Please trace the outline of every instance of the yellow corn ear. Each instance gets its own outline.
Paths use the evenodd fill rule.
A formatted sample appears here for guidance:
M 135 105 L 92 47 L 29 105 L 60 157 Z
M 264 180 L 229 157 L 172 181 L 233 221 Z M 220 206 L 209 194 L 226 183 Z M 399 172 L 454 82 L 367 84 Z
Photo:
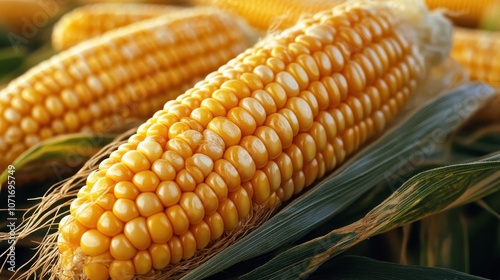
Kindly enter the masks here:
M 265 31 L 269 29 L 276 30 L 281 30 L 295 24 L 302 15 L 309 15 L 324 10 L 330 9 L 334 6 L 339 3 L 345 2 L 345 0 L 270 0 L 245 1 L 223 0 L 190 0 L 194 5 L 204 5 L 213 6 L 225 11 L 234 13 L 246 19 L 249 24 L 258 29 Z
M 257 209 L 269 211 L 298 194 L 328 173 L 385 129 L 415 89 L 417 77 L 424 69 L 424 60 L 418 48 L 412 45 L 404 32 L 393 25 L 396 20 L 389 10 L 342 6 L 319 13 L 276 35 L 272 35 L 239 55 L 174 100 L 168 102 L 146 122 L 123 144 L 99 165 L 99 169 L 92 172 L 70 207 L 70 213 L 59 225 L 60 275 L 129 279 L 135 276 L 156 273 L 191 258 L 199 251 L 238 227 Z
M 453 45 L 451 53 L 451 57 L 460 63 L 466 68 L 471 79 L 486 82 L 494 86 L 500 86 L 500 56 L 495 54 L 496 51 L 500 49 L 500 32 L 494 32 L 461 28 L 455 28 L 453 38 Z
M 110 30 L 125 26 L 138 21 L 168 14 L 179 10 L 181 7 L 163 5 L 147 4 L 129 4 L 105 3 L 103 4 L 93 4 L 80 7 L 66 14 L 55 24 L 52 34 L 52 45 L 57 50 L 63 50 L 68 48 L 88 39 L 101 35 Z
M 454 28 L 453 47 L 450 56 L 465 67 L 471 80 L 480 81 L 485 82 L 497 88 L 500 88 L 500 56 L 495 53 L 500 49 L 500 32 L 492 31 L 486 31 L 474 29 Z M 500 121 L 500 111 L 498 110 L 500 103 L 500 95 L 497 95 L 488 105 L 480 111 L 476 117 L 477 120 L 496 122 Z
M 136 23 L 93 40 L 89 40 L 54 56 L 50 59 L 41 63 L 13 81 L 0 92 L 0 170 L 2 170 L 24 151 L 42 140 L 56 135 L 84 131 L 104 132 L 114 129 L 127 117 L 146 118 L 159 109 L 168 100 L 174 98 L 215 69 L 249 46 L 248 30 L 233 18 L 216 11 L 206 11 L 202 9 L 193 9 Z
M 483 17 L 488 10 L 492 8 L 494 4 L 498 2 L 498 0 L 425 0 L 427 5 L 430 10 L 441 9 L 445 11 L 445 15 L 451 19 L 454 23 L 460 26 L 467 27 L 476 27 L 480 24 Z

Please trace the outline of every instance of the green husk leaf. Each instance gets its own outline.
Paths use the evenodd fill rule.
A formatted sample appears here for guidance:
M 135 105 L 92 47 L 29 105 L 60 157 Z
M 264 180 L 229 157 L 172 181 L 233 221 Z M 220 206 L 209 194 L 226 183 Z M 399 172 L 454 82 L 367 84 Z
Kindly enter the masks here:
M 451 269 L 430 267 L 409 265 L 404 265 L 381 261 L 359 256 L 346 256 L 330 260 L 322 266 L 307 279 L 314 280 L 335 280 L 339 279 L 346 280 L 352 279 L 361 280 L 398 280 L 402 279 L 411 280 L 438 279 L 475 280 L 484 278 L 468 274 Z
M 9 47 L 5 48 L 0 48 L 0 77 L 8 74 L 20 66 L 25 60 L 27 56 L 27 51 L 23 48 L 16 49 Z
M 77 134 L 71 134 L 54 137 L 40 143 L 34 146 L 22 154 L 11 164 L 14 168 L 17 187 L 26 183 L 32 182 L 34 180 L 45 180 L 48 178 L 55 178 L 60 181 L 78 170 L 82 165 L 102 148 L 116 138 L 116 134 L 88 134 L 81 133 Z M 0 192 L 2 191 L 1 187 L 7 180 L 9 176 L 9 169 L 5 169 L 0 175 Z
M 420 224 L 420 266 L 444 267 L 465 272 L 469 272 L 469 263 L 468 236 L 466 224 L 461 208 L 456 208 L 428 217 L 422 220 Z
M 265 253 L 291 243 L 297 240 L 350 205 L 366 192 L 373 188 L 375 184 L 385 179 L 390 187 L 399 182 L 398 171 L 401 167 L 411 163 L 412 156 L 417 155 L 422 158 L 434 153 L 438 146 L 446 142 L 446 135 L 456 129 L 487 101 L 492 95 L 491 89 L 482 84 L 474 83 L 469 83 L 435 99 L 421 107 L 396 127 L 386 133 L 377 141 L 364 149 L 335 172 L 320 182 L 316 186 L 293 201 L 261 226 L 237 242 L 187 274 L 183 279 L 199 279 L 221 271 L 237 263 Z M 347 240 L 353 238 L 355 234 L 346 232 L 343 237 L 337 236 L 339 240 Z
M 482 160 L 469 163 L 452 165 L 422 172 L 407 181 L 387 199 L 371 211 L 362 219 L 345 227 L 332 231 L 328 234 L 293 247 L 280 254 L 264 265 L 241 277 L 241 279 L 293 279 L 305 277 L 313 272 L 324 262 L 370 237 L 418 220 L 447 209 L 469 203 L 478 199 L 479 195 L 484 196 L 500 191 L 500 153 Z

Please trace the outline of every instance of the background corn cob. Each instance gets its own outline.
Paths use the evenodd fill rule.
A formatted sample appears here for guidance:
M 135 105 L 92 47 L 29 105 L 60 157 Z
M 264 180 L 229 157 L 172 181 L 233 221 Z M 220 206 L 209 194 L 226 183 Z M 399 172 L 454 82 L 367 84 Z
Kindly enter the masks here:
M 453 47 L 451 52 L 451 56 L 466 68 L 470 79 L 485 82 L 497 88 L 500 88 L 500 56 L 496 53 L 500 48 L 500 32 L 492 31 L 485 31 L 476 29 L 454 28 Z M 500 121 L 500 111 L 498 110 L 500 103 L 500 94 L 496 94 L 498 95 L 484 108 L 476 115 L 476 120 L 489 121 L 496 122 Z
M 57 23 L 54 27 L 52 35 L 52 41 L 53 47 L 57 50 L 64 50 L 85 40 L 101 35 L 110 30 L 125 26 L 138 21 L 151 18 L 162 15 L 168 14 L 174 11 L 178 11 L 181 7 L 149 4 L 121 4 L 105 3 L 103 4 L 93 4 L 80 7 L 64 15 Z
M 467 70 L 471 79 L 474 80 L 484 81 L 494 86 L 500 86 L 500 56 L 494 54 L 496 51 L 500 50 L 500 33 L 478 30 L 459 28 L 455 28 L 453 39 L 453 47 L 451 52 L 451 56 L 463 65 Z
M 261 30 L 280 30 L 294 25 L 302 15 L 312 14 L 324 10 L 329 9 L 346 0 L 311 0 L 307 1 L 301 0 L 270 0 L 248 1 L 222 0 L 190 0 L 195 5 L 207 5 L 216 7 L 227 12 L 235 13 L 246 19 L 250 25 Z
M 102 132 L 116 128 L 127 117 L 145 118 L 157 110 L 168 100 L 175 97 L 205 75 L 212 71 L 248 46 L 247 31 L 231 17 L 223 15 L 215 11 L 191 10 L 178 13 L 174 16 L 168 15 L 135 24 L 94 40 L 90 40 L 55 56 L 37 66 L 13 81 L 5 88 L 0 91 L 0 152 L 3 156 L 0 162 L 0 171 L 4 168 L 26 149 L 42 140 L 56 135 L 87 130 Z
M 247 50 L 173 101 L 167 102 L 162 110 L 138 128 L 137 133 L 99 165 L 99 169 L 91 173 L 71 205 L 70 214 L 61 221 L 58 238 L 61 274 L 69 278 L 85 275 L 91 279 L 131 279 L 137 274 L 159 278 L 152 274 L 189 258 L 225 234 L 242 226 L 250 216 L 269 212 L 283 201 L 287 201 L 340 164 L 369 140 L 381 133 L 402 107 L 416 86 L 417 75 L 424 69 L 424 60 L 418 48 L 410 43 L 404 32 L 393 26 L 394 18 L 387 10 L 370 10 L 348 6 L 319 13 L 276 36 L 265 39 L 255 47 Z
M 449 17 L 454 23 L 461 26 L 472 27 L 477 27 L 481 22 L 482 17 L 499 1 L 497 0 L 430 0 L 426 0 L 429 9 L 441 9 L 445 10 L 445 15 Z
M 69 1 L 45 0 L 25 0 L 21 1 L 13 0 L 2 0 L 0 3 L 0 27 L 5 26 L 8 30 L 13 32 L 17 35 L 23 37 L 27 35 L 30 36 L 36 31 L 37 32 L 45 25 L 51 21 L 56 19 L 67 10 Z

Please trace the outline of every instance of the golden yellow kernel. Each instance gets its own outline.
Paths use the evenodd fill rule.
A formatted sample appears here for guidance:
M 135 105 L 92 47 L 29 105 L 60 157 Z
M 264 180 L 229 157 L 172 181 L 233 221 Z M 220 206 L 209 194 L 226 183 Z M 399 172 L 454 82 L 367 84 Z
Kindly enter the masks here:
M 104 209 L 96 204 L 94 203 L 86 202 L 79 206 L 75 216 L 76 220 L 84 226 L 88 228 L 96 228 L 97 226 L 97 222 L 100 216 L 104 213 Z
M 191 146 L 185 141 L 178 137 L 177 137 L 173 139 L 170 139 L 167 143 L 166 147 L 172 152 L 174 152 L 181 156 L 184 160 L 189 157 L 193 155 L 193 150 Z M 169 160 L 163 156 L 162 156 L 163 158 Z
M 276 191 L 280 186 L 281 182 L 281 179 L 280 172 L 278 164 L 274 161 L 269 161 L 262 169 L 262 170 L 265 174 L 267 177 L 271 191 L 271 193 Z M 251 193 L 253 198 L 254 189 L 252 184 L 252 191 Z M 249 193 L 250 195 L 250 190 Z
M 298 146 L 294 144 L 291 145 L 291 146 L 284 151 L 290 158 L 293 164 L 293 173 L 295 173 L 301 170 L 302 170 L 304 163 L 304 159 L 302 153 L 302 152 Z
M 164 125 L 160 123 L 153 123 L 155 124 L 151 124 L 147 129 L 145 133 L 141 133 L 142 131 L 140 127 L 138 130 L 138 132 L 147 136 L 157 136 L 155 135 L 166 137 L 168 136 L 168 128 Z
M 295 62 L 288 64 L 286 70 L 294 79 L 297 83 L 299 87 L 299 90 L 304 90 L 308 85 L 310 81 L 307 73 L 300 64 L 299 64 Z
M 215 188 L 222 188 L 222 186 L 226 187 L 229 192 L 234 190 L 238 188 L 241 184 L 241 179 L 240 175 L 234 165 L 226 159 L 221 159 L 214 162 L 214 172 L 220 176 L 225 184 L 215 187 L 213 186 L 215 182 L 211 180 L 219 178 L 209 178 L 210 174 L 207 178 L 205 182 L 217 193 L 220 191 Z
M 161 212 L 164 210 L 162 203 L 156 194 L 151 192 L 146 192 L 139 194 L 138 197 L 137 196 L 136 201 L 137 208 L 141 216 L 146 217 L 148 217 L 156 213 Z
M 85 275 L 88 279 L 97 280 L 107 280 L 109 277 L 108 267 L 104 264 L 102 263 L 93 262 L 85 265 L 84 270 Z
M 253 198 L 253 202 L 259 205 L 262 204 L 267 201 L 271 193 L 271 189 L 267 175 L 262 171 L 261 170 L 257 170 L 254 177 L 250 181 L 254 189 Z
M 193 192 L 183 192 L 179 204 L 186 213 L 191 224 L 195 224 L 199 222 L 203 219 L 205 215 L 204 206 L 200 198 Z
M 339 109 L 345 121 L 345 127 L 348 128 L 354 126 L 355 122 L 354 114 L 352 109 L 346 103 L 342 103 L 339 105 Z
M 152 260 L 151 256 L 147 250 L 143 250 L 137 252 L 133 259 L 133 262 L 136 274 L 141 275 L 147 274 L 152 268 Z
M 176 171 L 174 167 L 168 160 L 162 159 L 158 159 L 153 162 L 153 163 L 151 167 L 151 171 L 157 176 L 159 180 L 163 181 L 167 181 L 175 179 L 176 173 Z
M 266 65 L 276 74 L 280 72 L 285 70 L 285 63 L 280 59 L 275 57 L 271 57 L 266 60 Z
M 210 112 L 214 119 L 216 117 L 225 116 L 226 114 L 226 110 L 224 106 L 219 102 L 216 100 L 212 98 L 207 98 L 202 101 L 200 105 L 200 108 L 204 109 Z
M 167 208 L 165 212 L 171 224 L 173 229 L 173 233 L 176 235 L 179 235 L 184 233 L 188 230 L 189 226 L 189 220 L 188 216 L 181 206 L 177 204 Z
M 183 249 L 183 259 L 186 260 L 192 257 L 193 257 L 196 252 L 196 246 L 197 246 L 195 237 L 189 229 L 188 231 L 183 234 L 179 236 Z
M 130 260 L 113 260 L 109 266 L 109 275 L 111 279 L 130 280 L 134 278 L 135 270 L 134 263 Z
M 104 235 L 94 228 L 85 232 L 82 236 L 80 242 L 80 246 L 83 252 L 84 253 L 89 256 L 97 256 L 104 253 L 109 249 L 110 245 L 110 238 Z
M 173 235 L 173 229 L 171 224 L 164 212 L 160 212 L 150 216 L 147 219 L 147 224 L 148 230 L 152 240 L 152 242 L 157 243 L 165 243 L 171 239 Z
M 171 257 L 170 262 L 174 264 L 178 263 L 182 260 L 183 254 L 183 245 L 181 242 L 180 238 L 176 236 L 173 236 L 171 240 L 168 242 L 169 250 L 170 248 Z
M 93 185 L 90 192 L 89 197 L 93 200 L 95 201 L 106 193 L 111 192 L 113 192 L 114 182 L 110 179 L 106 177 L 102 177 L 97 180 Z
M 242 138 L 240 142 L 240 146 L 244 148 L 249 154 L 251 156 L 256 168 L 260 168 L 266 164 L 268 160 L 268 154 L 267 149 L 263 142 L 258 137 L 251 135 Z
M 193 235 L 195 237 L 196 243 L 196 248 L 198 249 L 202 249 L 206 247 L 210 241 L 211 239 L 211 231 L 209 226 L 206 221 L 201 221 L 200 223 L 193 225 L 190 226 L 190 231 Z
M 272 83 L 267 84 L 265 88 L 265 91 L 270 95 L 274 102 L 275 106 L 277 110 L 281 109 L 285 104 L 288 97 L 286 92 L 284 88 L 279 84 L 275 82 L 270 82 Z
M 294 97 L 298 95 L 300 91 L 300 86 L 296 79 L 289 73 L 284 71 L 276 74 L 275 78 L 275 82 L 279 84 L 284 88 L 286 93 L 289 98 Z
M 238 216 L 238 212 L 235 204 L 229 199 L 224 199 L 219 205 L 219 207 L 217 211 L 220 215 L 222 218 L 224 222 L 224 230 L 229 231 L 233 229 L 237 226 L 239 220 Z
M 201 124 L 203 128 L 206 128 L 209 122 L 213 119 L 213 115 L 212 114 L 209 110 L 202 108 L 195 108 L 191 113 L 190 118 L 191 118 Z
M 49 112 L 53 117 L 60 117 L 65 111 L 64 104 L 55 96 L 48 96 L 45 100 L 45 106 Z
M 121 198 L 119 200 L 118 198 L 113 207 L 112 213 L 119 219 L 124 222 L 127 222 L 139 216 L 139 213 L 134 200 Z
M 38 123 L 32 118 L 28 116 L 26 116 L 22 118 L 21 123 L 21 129 L 27 134 L 34 134 L 38 131 L 39 127 Z M 1 132 L 1 128 L 0 130 Z
M 173 181 L 162 181 L 158 186 L 156 193 L 157 195 L 164 207 L 168 207 L 178 203 L 179 200 L 181 195 L 181 190 L 177 183 Z
M 135 255 L 137 251 L 131 243 L 124 234 L 119 234 L 111 238 L 110 249 L 109 247 L 110 252 L 114 259 L 123 260 L 127 260 L 132 259 Z
M 88 229 L 86 227 L 76 220 L 69 222 L 70 217 L 69 215 L 64 217 L 61 221 L 59 225 L 59 231 L 64 239 L 65 240 L 71 245 L 79 245 L 81 237 Z
M 268 154 L 268 159 L 271 160 L 277 157 L 281 153 L 282 149 L 282 145 L 279 136 L 274 129 L 271 128 L 267 126 L 261 126 L 255 131 L 254 135 L 260 139 L 264 144 L 266 147 Z
M 241 131 L 239 127 L 228 119 L 220 117 L 216 117 L 210 121 L 207 128 L 215 132 L 223 139 L 226 146 L 227 147 L 238 144 L 241 138 Z
M 263 124 L 266 118 L 266 111 L 265 109 L 259 101 L 254 98 L 250 97 L 246 97 L 248 98 L 241 99 L 238 105 L 240 107 L 246 110 L 252 116 L 256 123 L 257 127 Z
M 382 65 L 382 72 L 380 73 L 384 73 L 389 69 L 390 63 L 388 55 L 380 43 L 376 43 L 371 45 L 371 48 L 376 55 L 375 55 L 378 59 L 379 60 L 381 65 Z
M 242 186 L 235 191 L 230 193 L 228 197 L 230 199 L 231 199 L 236 206 L 238 213 L 239 220 L 247 217 L 250 212 L 252 206 L 252 202 L 246 191 Z
M 206 178 L 205 182 L 211 189 L 216 195 L 219 201 L 219 202 L 223 200 L 227 197 L 228 193 L 228 188 L 226 183 L 223 177 L 216 172 L 214 171 Z
M 292 178 L 294 186 L 294 190 L 293 194 L 295 195 L 301 192 L 303 189 L 305 185 L 305 176 L 303 171 L 298 171 L 300 172 L 295 173 Z
M 182 191 L 192 191 L 195 189 L 197 182 L 193 176 L 188 170 L 184 169 L 181 169 L 177 174 L 175 181 L 179 187 Z
M 303 170 L 304 178 L 304 185 L 305 187 L 309 186 L 317 179 L 319 170 L 318 161 L 315 159 L 314 159 L 306 165 Z
M 107 236 L 112 237 L 116 235 L 121 232 L 122 232 L 123 228 L 123 222 L 118 219 L 113 213 L 112 211 L 105 211 L 100 217 L 97 223 L 97 229 L 102 233 Z
M 292 143 L 293 139 L 293 130 L 289 123 L 287 118 L 283 114 L 275 113 L 268 116 L 266 120 L 265 125 L 273 129 L 278 135 L 280 139 L 282 145 L 282 149 L 286 148 Z
M 294 113 L 297 118 L 299 125 L 299 131 L 303 132 L 309 130 L 312 125 L 313 121 L 313 113 L 308 103 L 304 99 L 296 97 L 289 98 L 285 106 L 285 107 L 289 109 Z
M 168 110 L 168 114 L 174 115 L 175 116 L 180 119 L 184 118 L 182 117 L 187 117 L 190 115 L 191 111 L 188 107 L 182 104 L 177 104 L 172 106 L 169 108 L 165 108 L 164 106 L 164 110 Z
M 195 192 L 202 202 L 205 210 L 205 214 L 207 215 L 213 213 L 217 209 L 219 204 L 219 200 L 215 192 L 205 183 L 201 183 L 196 187 Z
M 264 65 L 261 63 L 260 63 L 253 69 L 253 73 L 258 77 L 265 83 L 267 84 L 273 81 L 274 77 L 274 74 L 270 67 Z
M 168 131 L 168 138 L 171 139 L 175 138 L 177 136 L 183 132 L 190 129 L 190 128 L 186 123 L 180 122 L 178 122 L 171 125 Z
M 78 197 L 72 201 L 70 205 L 70 214 L 75 217 L 78 212 L 77 211 L 81 205 L 82 205 L 87 202 L 88 202 L 88 198 L 85 197 L 83 198 Z
M 249 73 L 251 70 L 247 72 L 242 74 L 239 78 L 251 91 L 253 91 L 261 89 L 265 86 L 264 85 L 262 81 L 257 75 L 253 73 Z
M 262 105 L 265 110 L 267 115 L 274 113 L 277 111 L 277 107 L 272 96 L 266 91 L 264 90 L 257 90 L 253 92 L 251 96 L 255 99 Z
M 227 115 L 227 119 L 236 125 L 241 131 L 242 136 L 249 135 L 251 135 L 255 130 L 257 126 L 255 120 L 250 113 L 244 109 L 240 107 L 235 107 L 231 109 L 230 109 Z
M 148 170 L 144 170 L 138 172 L 133 176 L 132 181 L 139 191 L 144 192 L 154 192 L 156 189 L 159 183 L 159 179 L 153 171 Z
M 311 161 L 315 156 L 317 151 L 315 142 L 313 137 L 307 133 L 300 133 L 295 137 L 294 142 L 294 144 L 300 149 L 304 158 L 304 163 L 307 163 Z
M 222 217 L 218 212 L 215 212 L 211 214 L 206 216 L 204 220 L 207 224 L 209 226 L 210 232 L 210 240 L 214 240 L 219 238 L 224 232 L 224 221 Z
M 168 128 L 172 126 L 174 124 L 178 122 L 179 122 L 179 120 L 176 116 L 169 114 L 165 114 L 158 117 L 157 122 L 158 123 L 163 125 Z
M 282 153 L 279 157 L 275 159 L 276 164 L 278 165 L 281 177 L 281 182 L 284 182 L 291 178 L 293 174 L 293 164 L 291 159 L 286 153 Z M 276 190 L 272 188 L 272 192 Z M 270 176 L 266 174 L 268 177 Z
M 132 178 L 133 174 L 131 170 L 124 164 L 120 162 L 116 163 L 115 163 L 109 167 L 106 171 L 106 177 L 116 182 L 126 181 L 130 181 Z
M 231 163 L 236 169 L 239 175 L 241 182 L 247 181 L 254 175 L 256 168 L 255 164 L 252 158 L 248 152 L 242 146 L 236 145 L 237 146 L 232 146 L 228 148 L 224 154 L 224 159 Z M 229 187 L 229 191 L 232 191 L 234 189 L 231 187 Z M 233 185 L 228 183 L 228 186 Z
M 318 114 L 318 115 L 315 120 L 316 121 L 320 124 L 321 124 L 325 131 L 327 141 L 331 141 L 333 139 L 337 136 L 337 129 L 335 121 L 331 114 L 330 115 L 327 111 L 323 111 Z
M 212 172 L 214 164 L 212 159 L 208 156 L 204 154 L 200 153 L 195 153 L 194 155 L 186 160 L 186 168 L 190 167 L 188 166 L 193 166 L 199 169 L 203 175 L 203 178 L 207 176 Z
M 129 199 L 134 200 L 140 192 L 134 184 L 128 181 L 123 181 L 115 184 L 114 189 L 113 187 L 114 195 L 118 198 L 125 198 Z
M 126 165 L 132 172 L 136 173 L 145 170 L 149 170 L 151 165 L 149 161 L 146 156 L 145 156 L 140 152 L 135 150 L 132 150 L 128 151 L 123 155 L 121 159 L 122 163 Z
M 308 132 L 312 137 L 313 138 L 316 145 L 316 148 L 317 152 L 321 152 L 325 147 L 327 143 L 327 137 L 326 132 L 323 126 L 323 125 L 318 122 L 314 122 L 312 127 L 311 128 Z
M 141 141 L 137 146 L 137 150 L 147 157 L 148 160 L 152 163 L 159 159 L 163 153 L 163 151 L 162 147 L 159 143 L 152 141 Z
M 124 227 L 124 233 L 127 238 L 132 244 L 136 248 L 139 250 L 144 250 L 148 248 L 151 243 L 151 239 L 150 235 L 148 231 L 146 220 L 144 217 L 138 217 L 131 220 L 126 223 Z
M 152 267 L 157 270 L 160 270 L 166 267 L 170 262 L 170 250 L 168 244 L 152 244 L 149 249 L 149 252 L 152 259 Z
M 238 105 L 239 100 L 237 96 L 233 92 L 226 89 L 218 89 L 213 92 L 212 97 L 214 99 L 224 106 L 227 112 L 228 111 L 232 108 L 233 108 Z

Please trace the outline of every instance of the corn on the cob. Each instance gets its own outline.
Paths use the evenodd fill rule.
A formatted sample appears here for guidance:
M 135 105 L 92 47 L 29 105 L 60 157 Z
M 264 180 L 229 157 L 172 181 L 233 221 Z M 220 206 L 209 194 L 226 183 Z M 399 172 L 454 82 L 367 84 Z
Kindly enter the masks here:
M 157 110 L 168 100 L 174 98 L 207 74 L 226 62 L 250 45 L 245 27 L 233 18 L 215 11 L 207 11 L 194 9 L 137 23 L 102 37 L 78 45 L 47 60 L 13 81 L 5 88 L 0 91 L 0 153 L 3 157 L 0 161 L 1 171 L 21 153 L 38 142 L 55 135 L 88 130 L 103 132 L 122 122 L 127 117 L 147 118 Z
M 302 0 L 271 0 L 249 1 L 219 0 L 191 0 L 191 2 L 197 5 L 205 5 L 214 6 L 225 11 L 235 13 L 246 19 L 250 25 L 261 30 L 275 29 L 280 30 L 291 26 L 295 24 L 299 18 L 303 15 L 316 13 L 320 11 L 329 9 L 346 0 L 310 0 L 306 1 Z
M 5 0 L 0 2 L 0 26 L 5 27 L 10 31 L 24 39 L 31 39 L 39 29 L 45 26 L 65 12 L 67 9 L 69 1 L 45 0 L 31 0 L 17 1 L 13 0 L 9 1 Z M 10 33 L 9 40 L 12 35 Z
M 451 56 L 460 63 L 465 66 L 469 74 L 469 77 L 473 80 L 483 81 L 495 86 L 500 86 L 500 56 L 496 55 L 496 51 L 500 49 L 500 32 L 493 32 L 460 28 L 455 28 L 453 39 L 453 47 L 451 52 Z
M 461 26 L 470 27 L 476 27 L 480 24 L 481 20 L 484 15 L 498 0 L 425 0 L 430 10 L 431 9 L 442 9 L 446 12 L 445 14 L 456 24 Z
M 500 49 L 500 32 L 491 31 L 486 31 L 461 28 L 454 28 L 453 47 L 450 54 L 454 59 L 464 66 L 468 73 L 470 79 L 473 80 L 485 82 L 495 87 L 500 87 L 500 55 L 496 55 L 496 51 Z M 500 121 L 500 112 L 497 107 L 500 105 L 500 95 L 497 95 L 491 102 L 476 115 L 476 120 L 495 122 Z
M 137 274 L 151 274 L 194 256 L 196 252 L 240 225 L 258 207 L 270 210 L 298 193 L 332 170 L 376 135 L 380 134 L 402 107 L 416 86 L 417 75 L 424 69 L 424 61 L 418 47 L 412 44 L 402 31 L 393 26 L 394 19 L 389 10 L 339 6 L 304 20 L 290 29 L 268 38 L 236 57 L 174 100 L 166 103 L 163 109 L 138 128 L 137 133 L 115 151 L 90 174 L 70 208 L 70 214 L 61 222 L 58 236 L 62 274 L 68 277 L 81 276 L 82 272 L 91 279 L 131 279 Z
M 56 24 L 53 29 L 52 38 L 52 45 L 57 50 L 63 50 L 75 45 L 85 40 L 101 35 L 106 32 L 138 21 L 172 13 L 179 10 L 181 7 L 149 4 L 118 4 L 106 3 L 104 4 L 96 4 L 80 7 L 64 15 Z

